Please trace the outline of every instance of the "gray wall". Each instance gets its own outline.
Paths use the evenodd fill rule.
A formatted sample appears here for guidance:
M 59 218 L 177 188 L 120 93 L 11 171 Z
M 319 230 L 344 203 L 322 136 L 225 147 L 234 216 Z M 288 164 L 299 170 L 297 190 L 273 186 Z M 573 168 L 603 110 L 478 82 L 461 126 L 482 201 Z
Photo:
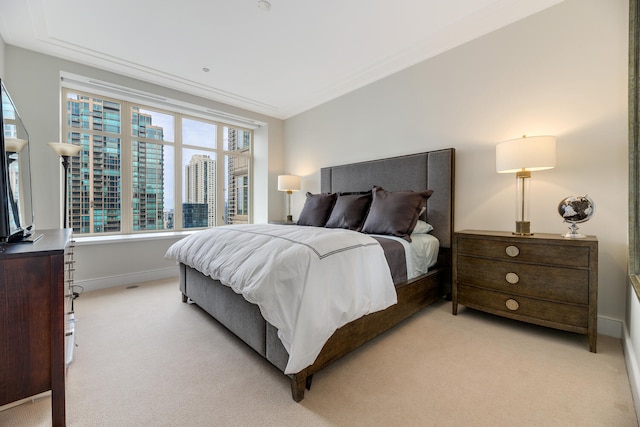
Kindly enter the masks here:
M 267 123 L 255 131 L 254 166 L 254 221 L 265 222 L 271 218 L 282 218 L 284 198 L 276 191 L 278 174 L 283 170 L 283 121 L 182 93 L 87 66 L 7 45 L 4 54 L 6 85 L 14 100 L 30 135 L 34 209 L 36 218 L 36 229 L 59 228 L 61 224 L 61 169 L 59 157 L 47 146 L 47 142 L 60 140 L 60 72 L 67 72 L 90 77 L 222 111 L 258 120 Z M 106 244 L 86 242 L 79 242 L 76 247 L 76 282 L 89 289 L 130 283 L 175 275 L 177 270 L 173 261 L 163 259 L 164 251 L 180 237 L 169 237 L 164 239 L 124 239 Z
M 568 0 L 560 4 L 285 121 L 286 169 L 302 176 L 303 191 L 293 194 L 294 212 L 299 212 L 304 201 L 304 191 L 319 191 L 319 168 L 323 166 L 450 147 L 457 148 L 455 229 L 515 230 L 515 176 L 495 173 L 495 144 L 524 135 L 556 135 L 558 143 L 557 168 L 533 174 L 531 194 L 531 219 L 533 232 L 564 233 L 566 228 L 557 212 L 558 202 L 568 195 L 589 194 L 597 204 L 596 216 L 580 226 L 583 233 L 598 235 L 599 243 L 599 311 L 601 331 L 620 336 L 625 311 L 627 254 L 627 90 L 628 0 Z

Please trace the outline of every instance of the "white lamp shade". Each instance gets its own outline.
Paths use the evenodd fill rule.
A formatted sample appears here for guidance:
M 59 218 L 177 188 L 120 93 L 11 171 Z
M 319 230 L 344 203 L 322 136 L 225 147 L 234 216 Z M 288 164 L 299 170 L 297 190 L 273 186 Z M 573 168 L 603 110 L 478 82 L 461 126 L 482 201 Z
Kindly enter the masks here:
M 514 173 L 522 171 L 537 171 L 555 168 L 556 162 L 556 138 L 552 136 L 535 136 L 533 137 L 524 137 L 503 142 L 496 145 L 496 171 L 499 173 Z
M 293 175 L 278 175 L 278 191 L 300 191 L 300 177 Z
M 5 141 L 5 150 L 8 152 L 17 153 L 21 152 L 21 151 L 28 142 L 28 141 L 24 139 L 12 138 L 6 138 Z
M 74 156 L 78 154 L 82 147 L 81 146 L 67 143 L 55 142 L 49 142 L 48 144 L 54 152 L 61 156 Z

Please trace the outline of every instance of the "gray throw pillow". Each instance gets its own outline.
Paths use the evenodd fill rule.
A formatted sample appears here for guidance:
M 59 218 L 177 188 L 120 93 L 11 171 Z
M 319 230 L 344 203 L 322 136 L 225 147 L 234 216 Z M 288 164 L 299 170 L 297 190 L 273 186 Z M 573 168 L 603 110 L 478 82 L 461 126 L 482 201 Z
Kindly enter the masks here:
M 410 236 L 415 226 L 423 207 L 425 207 L 427 200 L 434 191 L 428 190 L 416 192 L 412 191 L 399 191 L 391 192 L 377 186 L 373 190 L 373 197 L 372 204 L 361 232 L 372 234 L 390 235 L 400 237 L 410 242 L 411 240 Z
M 330 228 L 342 228 L 357 231 L 361 230 L 372 201 L 372 191 L 361 194 L 338 194 L 335 204 L 325 227 Z
M 313 194 L 307 191 L 305 203 L 298 219 L 297 225 L 304 225 L 309 226 L 324 227 L 330 215 L 337 197 L 337 194 L 333 193 L 327 193 Z

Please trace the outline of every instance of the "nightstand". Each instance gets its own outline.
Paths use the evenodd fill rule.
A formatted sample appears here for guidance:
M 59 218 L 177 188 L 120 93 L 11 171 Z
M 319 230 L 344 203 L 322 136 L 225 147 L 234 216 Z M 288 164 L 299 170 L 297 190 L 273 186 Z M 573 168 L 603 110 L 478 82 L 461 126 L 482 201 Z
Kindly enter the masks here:
M 544 326 L 588 335 L 590 352 L 597 352 L 597 301 L 598 243 L 596 237 L 590 236 L 580 239 L 566 239 L 560 235 L 537 233 L 531 236 L 518 236 L 508 232 L 466 230 L 455 233 L 453 247 L 452 314 L 457 315 L 458 304 L 508 318 Z
M 297 225 L 297 223 L 295 222 L 290 222 L 282 220 L 275 220 L 273 221 L 268 221 L 269 224 L 282 225 Z

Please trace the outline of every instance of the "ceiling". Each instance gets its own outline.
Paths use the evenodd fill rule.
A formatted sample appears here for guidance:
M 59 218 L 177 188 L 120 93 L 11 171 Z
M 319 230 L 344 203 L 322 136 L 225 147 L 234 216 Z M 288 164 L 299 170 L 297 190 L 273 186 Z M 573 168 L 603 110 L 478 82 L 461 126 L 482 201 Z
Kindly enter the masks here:
M 564 0 L 323 0 L 270 0 L 270 11 L 259 8 L 257 0 L 11 0 L 0 0 L 0 33 L 7 44 L 86 64 L 278 118 L 285 119 L 556 4 Z

